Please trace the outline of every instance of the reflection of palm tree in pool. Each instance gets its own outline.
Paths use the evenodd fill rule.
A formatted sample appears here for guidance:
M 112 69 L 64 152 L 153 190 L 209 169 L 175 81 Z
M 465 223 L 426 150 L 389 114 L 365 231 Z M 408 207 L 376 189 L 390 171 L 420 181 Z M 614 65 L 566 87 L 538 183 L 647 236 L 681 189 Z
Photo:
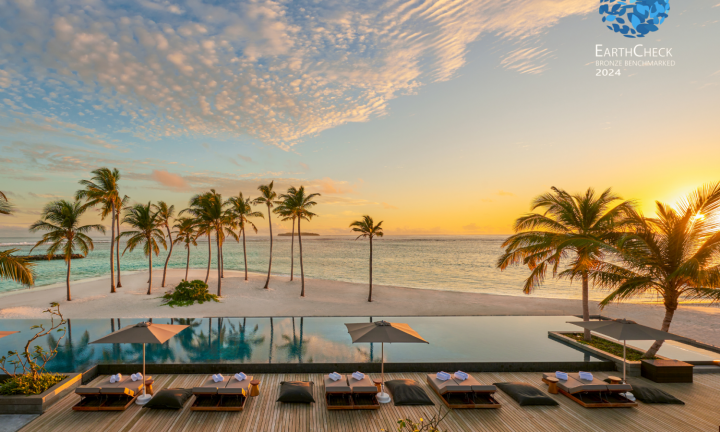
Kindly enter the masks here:
M 94 348 L 88 345 L 90 337 L 89 333 L 86 329 L 79 342 L 68 337 L 65 343 L 57 348 L 57 355 L 48 364 L 48 370 L 59 372 L 72 372 L 85 370 L 93 362 L 94 352 Z M 47 336 L 48 347 L 53 347 L 57 346 L 57 340 L 52 333 Z
M 272 363 L 272 352 L 273 346 L 274 330 L 273 319 L 274 318 L 270 317 L 270 333 L 269 354 L 269 363 Z
M 288 335 L 282 335 L 282 338 L 287 342 L 285 344 L 280 346 L 279 348 L 284 349 L 287 353 L 288 362 L 297 359 L 299 363 L 303 363 L 303 357 L 307 350 L 307 346 L 303 346 L 304 340 L 303 332 L 304 328 L 304 318 L 301 317 L 300 322 L 300 331 L 299 338 L 296 336 L 295 323 L 294 317 L 292 318 L 293 332 L 292 338 Z M 306 361 L 312 362 L 312 358 L 310 358 Z
M 236 361 L 244 362 L 251 360 L 254 347 L 263 344 L 265 340 L 264 336 L 259 335 L 259 326 L 257 323 L 248 333 L 246 319 L 244 317 L 242 323 L 236 326 L 231 322 L 228 323 L 229 331 L 226 336 L 227 344 L 223 347 L 221 355 L 225 358 L 230 358 Z

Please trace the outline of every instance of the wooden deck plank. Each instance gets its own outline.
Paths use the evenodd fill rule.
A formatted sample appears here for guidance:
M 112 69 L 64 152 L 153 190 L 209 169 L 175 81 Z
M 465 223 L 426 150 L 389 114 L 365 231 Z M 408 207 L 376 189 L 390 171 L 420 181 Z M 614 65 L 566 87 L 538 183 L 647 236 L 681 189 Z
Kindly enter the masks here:
M 176 432 L 216 431 L 221 432 L 290 431 L 329 432 L 343 430 L 378 432 L 384 428 L 393 431 L 399 418 L 428 419 L 445 409 L 440 399 L 427 385 L 422 373 L 386 374 L 386 379 L 408 378 L 420 382 L 434 403 L 434 407 L 397 407 L 392 404 L 383 404 L 379 410 L 327 410 L 324 400 L 324 391 L 321 374 L 261 374 L 254 377 L 261 380 L 260 395 L 249 399 L 243 412 L 194 412 L 189 410 L 192 398 L 182 410 L 172 411 L 143 409 L 135 404 L 123 412 L 81 412 L 70 409 L 81 399 L 74 394 L 68 395 L 43 414 L 23 428 L 21 432 L 86 432 L 104 431 L 143 432 L 147 431 Z M 550 396 L 559 402 L 558 407 L 521 407 L 501 391 L 497 392 L 497 399 L 503 406 L 498 409 L 454 410 L 442 422 L 443 429 L 453 432 L 484 432 L 507 431 L 512 432 L 597 431 L 671 431 L 688 432 L 717 430 L 720 417 L 717 413 L 717 395 L 720 390 L 720 375 L 695 375 L 695 382 L 691 384 L 657 384 L 641 378 L 632 378 L 630 382 L 662 389 L 685 401 L 686 405 L 648 405 L 641 403 L 637 408 L 609 409 L 588 409 L 559 394 Z M 314 396 L 317 402 L 310 405 L 276 403 L 280 384 L 284 380 L 309 380 L 315 383 Z M 539 373 L 473 373 L 482 384 L 511 381 L 526 382 L 547 393 L 547 386 L 541 382 Z M 163 375 L 155 377 L 155 392 L 167 388 L 190 388 L 202 382 L 206 375 Z M 93 383 L 99 382 L 106 377 L 98 377 Z M 598 373 L 600 379 L 608 374 Z

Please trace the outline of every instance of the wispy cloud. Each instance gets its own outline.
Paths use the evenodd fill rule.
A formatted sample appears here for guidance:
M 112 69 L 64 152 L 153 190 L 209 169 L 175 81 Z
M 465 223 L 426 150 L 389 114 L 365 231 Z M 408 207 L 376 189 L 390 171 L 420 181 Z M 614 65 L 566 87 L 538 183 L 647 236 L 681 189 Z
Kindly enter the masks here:
M 27 110 L 26 98 L 42 99 L 46 106 L 60 106 L 83 116 L 117 115 L 128 119 L 137 138 L 146 139 L 154 134 L 248 135 L 287 150 L 303 138 L 347 122 L 362 122 L 387 113 L 389 101 L 399 95 L 413 93 L 427 83 L 451 79 L 465 63 L 469 44 L 486 34 L 515 41 L 535 37 L 568 15 L 585 14 L 597 6 L 584 0 L 560 0 L 551 2 L 497 0 L 355 1 L 350 0 L 279 2 L 268 0 L 221 2 L 150 0 L 113 3 L 66 0 L 61 3 L 7 0 L 0 18 L 0 36 L 4 42 L 0 67 L 0 87 L 7 92 L 20 88 L 30 90 L 30 95 L 15 94 L 19 99 L 6 99 L 7 108 L 20 112 Z M 527 51 L 517 52 L 503 59 L 503 67 L 527 74 L 535 70 L 527 64 L 529 59 L 542 60 L 547 53 Z
M 520 48 L 513 51 L 504 56 L 500 63 L 501 67 L 523 74 L 538 74 L 547 69 L 547 63 L 554 53 L 546 48 L 536 47 L 530 47 L 528 48 Z

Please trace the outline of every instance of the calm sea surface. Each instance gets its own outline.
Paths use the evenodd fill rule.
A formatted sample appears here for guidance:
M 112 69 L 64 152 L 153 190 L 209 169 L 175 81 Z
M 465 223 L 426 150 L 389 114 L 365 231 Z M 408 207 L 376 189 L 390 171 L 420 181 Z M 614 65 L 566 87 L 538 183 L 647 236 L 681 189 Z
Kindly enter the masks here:
M 495 266 L 505 236 L 390 236 L 373 241 L 374 257 L 373 281 L 378 284 L 428 289 L 476 292 L 523 296 L 522 285 L 529 272 L 526 268 L 511 268 L 501 273 Z M 369 248 L 367 240 L 355 240 L 354 236 L 303 237 L 305 273 L 307 277 L 352 282 L 366 283 L 368 276 L 368 260 Z M 93 250 L 86 259 L 73 260 L 71 279 L 76 280 L 109 275 L 109 241 L 97 240 Z M 266 272 L 269 249 L 268 237 L 258 236 L 247 239 L 248 269 L 255 272 Z M 554 281 L 549 277 L 545 284 L 534 292 L 534 296 L 556 298 L 580 298 L 580 284 L 566 281 Z M 66 272 L 64 260 L 36 262 L 36 286 L 65 282 Z M 290 275 L 290 237 L 275 237 L 272 274 Z M 225 269 L 243 270 L 242 244 L 231 241 L 224 245 Z M 126 252 L 121 260 L 122 271 L 147 270 L 147 259 L 138 248 L 135 252 Z M 191 250 L 190 267 L 201 268 L 207 266 L 208 244 L 204 240 Z M 35 242 L 29 238 L 4 238 L 0 240 L 0 249 L 19 248 L 19 254 L 27 253 Z M 182 245 L 176 245 L 170 261 L 171 268 L 185 268 L 187 254 Z M 10 281 L 0 281 L 0 292 L 21 289 L 20 285 Z M 167 254 L 164 250 L 159 257 L 153 257 L 154 268 L 162 268 Z M 299 276 L 298 246 L 296 238 L 295 245 L 295 271 Z M 591 291 L 591 299 L 601 299 L 604 293 Z M 213 268 L 217 258 L 213 242 Z M 32 254 L 44 253 L 45 248 L 38 248 Z

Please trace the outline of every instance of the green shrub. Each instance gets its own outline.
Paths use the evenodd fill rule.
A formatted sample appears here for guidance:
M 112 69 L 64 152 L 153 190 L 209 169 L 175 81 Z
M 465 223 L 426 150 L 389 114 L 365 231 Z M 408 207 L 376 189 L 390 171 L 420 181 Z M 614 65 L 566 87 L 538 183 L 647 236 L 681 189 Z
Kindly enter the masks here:
M 177 306 L 190 306 L 196 302 L 200 304 L 210 301 L 219 302 L 217 295 L 211 294 L 209 293 L 207 284 L 200 280 L 189 281 L 183 280 L 172 292 L 168 292 L 162 297 L 166 302 L 162 304 L 172 307 Z
M 66 378 L 66 376 L 57 374 L 47 373 L 38 374 L 34 379 L 32 374 L 18 374 L 11 377 L 0 385 L 0 394 L 5 395 L 31 395 L 40 394 Z
M 574 340 L 583 344 L 588 345 L 619 357 L 623 358 L 623 345 L 593 335 L 590 342 L 584 341 L 584 333 L 565 334 Z M 626 359 L 629 361 L 639 361 L 644 357 L 644 352 L 639 351 L 628 347 L 626 350 Z

